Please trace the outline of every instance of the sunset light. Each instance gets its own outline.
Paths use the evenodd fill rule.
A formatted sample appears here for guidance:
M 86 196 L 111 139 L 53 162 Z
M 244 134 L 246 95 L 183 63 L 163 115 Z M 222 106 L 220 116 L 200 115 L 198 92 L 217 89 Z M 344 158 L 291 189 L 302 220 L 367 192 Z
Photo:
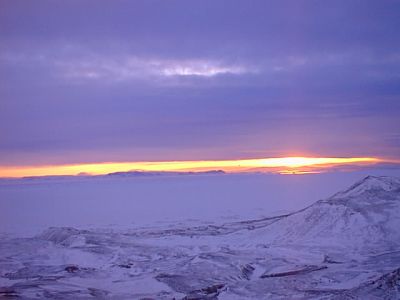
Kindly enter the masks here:
M 381 159 L 369 157 L 354 157 L 348 158 L 326 157 L 281 157 L 279 158 L 271 158 L 232 160 L 183 161 L 138 162 L 114 162 L 83 164 L 65 165 L 43 166 L 26 166 L 10 167 L 6 166 L 0 168 L 0 177 L 17 177 L 59 175 L 76 175 L 80 173 L 85 173 L 93 175 L 98 175 L 111 173 L 137 170 L 142 171 L 183 171 L 181 172 L 198 171 L 221 170 L 228 172 L 245 172 L 260 171 L 287 174 L 305 174 L 319 172 L 318 169 L 344 165 L 362 165 L 383 162 Z M 300 168 L 308 168 L 306 171 Z

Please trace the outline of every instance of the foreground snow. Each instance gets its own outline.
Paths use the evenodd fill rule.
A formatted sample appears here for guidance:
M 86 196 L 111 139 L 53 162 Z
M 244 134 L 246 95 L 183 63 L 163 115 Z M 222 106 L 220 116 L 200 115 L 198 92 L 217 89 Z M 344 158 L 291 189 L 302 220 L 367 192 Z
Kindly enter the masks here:
M 144 299 L 350 299 L 400 299 L 400 206 L 400 180 L 392 177 L 367 177 L 346 190 L 327 199 L 319 201 L 297 212 L 274 217 L 218 224 L 176 225 L 130 229 L 96 229 L 86 230 L 67 227 L 52 227 L 33 237 L 27 238 L 12 238 L 5 235 L 0 241 L 0 296 L 19 296 L 27 299 L 36 298 L 78 299 L 83 298 Z

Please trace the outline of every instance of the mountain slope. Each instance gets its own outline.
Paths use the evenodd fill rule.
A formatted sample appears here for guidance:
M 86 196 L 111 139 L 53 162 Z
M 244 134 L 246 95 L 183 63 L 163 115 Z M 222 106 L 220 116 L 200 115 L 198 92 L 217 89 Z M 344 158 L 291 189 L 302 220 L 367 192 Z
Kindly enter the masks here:
M 325 200 L 321 200 L 306 208 L 290 215 L 262 229 L 254 231 L 249 238 L 258 242 L 276 243 L 280 244 L 297 243 L 317 244 L 325 246 L 342 247 L 363 251 L 384 250 L 390 250 L 400 246 L 400 196 L 400 179 L 387 177 L 376 177 L 368 176 L 344 191 L 340 192 Z

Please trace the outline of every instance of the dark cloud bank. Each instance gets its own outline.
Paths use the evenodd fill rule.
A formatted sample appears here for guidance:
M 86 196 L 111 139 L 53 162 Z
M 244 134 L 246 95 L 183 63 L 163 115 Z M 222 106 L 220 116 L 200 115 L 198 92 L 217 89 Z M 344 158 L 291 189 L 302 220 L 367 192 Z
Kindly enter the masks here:
M 0 9 L 0 165 L 25 164 L 182 159 L 216 159 L 309 154 L 325 156 L 380 156 L 397 158 L 400 151 L 400 34 L 400 2 L 392 1 L 226 1 L 1 1 Z

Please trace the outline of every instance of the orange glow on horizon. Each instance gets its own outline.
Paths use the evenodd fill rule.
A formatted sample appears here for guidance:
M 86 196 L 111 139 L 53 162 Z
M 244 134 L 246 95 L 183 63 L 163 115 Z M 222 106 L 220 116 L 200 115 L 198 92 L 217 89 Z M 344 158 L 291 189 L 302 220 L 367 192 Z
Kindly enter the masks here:
M 386 161 L 377 158 L 367 157 L 338 158 L 333 157 L 280 157 L 276 158 L 247 159 L 239 160 L 220 160 L 198 161 L 173 161 L 151 162 L 112 162 L 83 164 L 65 165 L 43 166 L 0 166 L 0 177 L 25 177 L 29 176 L 74 175 L 81 173 L 87 173 L 91 175 L 101 175 L 115 172 L 134 171 L 195 171 L 222 170 L 226 172 L 240 172 L 263 171 L 285 174 L 294 174 L 319 173 L 318 168 L 326 168 L 343 165 L 362 165 L 378 163 Z M 312 170 L 303 171 L 299 168 L 311 168 Z

